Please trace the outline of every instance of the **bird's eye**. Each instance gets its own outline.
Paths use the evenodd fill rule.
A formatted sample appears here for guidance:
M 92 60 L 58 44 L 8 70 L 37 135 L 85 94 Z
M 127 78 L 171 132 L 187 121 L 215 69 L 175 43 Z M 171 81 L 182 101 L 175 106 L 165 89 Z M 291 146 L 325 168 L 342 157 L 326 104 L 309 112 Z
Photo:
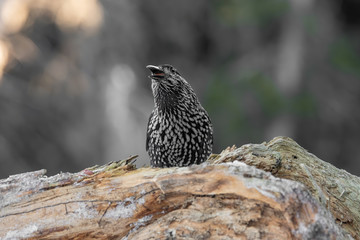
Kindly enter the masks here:
M 178 71 L 174 68 L 173 67 L 169 70 L 171 70 L 171 73 L 175 73 L 180 75 Z

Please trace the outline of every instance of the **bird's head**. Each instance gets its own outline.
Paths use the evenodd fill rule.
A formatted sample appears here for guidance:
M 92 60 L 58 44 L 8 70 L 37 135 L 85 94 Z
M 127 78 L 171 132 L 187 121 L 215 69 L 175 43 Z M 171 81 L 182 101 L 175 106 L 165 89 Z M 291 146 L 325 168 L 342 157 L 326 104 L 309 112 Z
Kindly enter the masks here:
M 187 101 L 193 101 L 197 102 L 196 96 L 192 88 L 174 67 L 168 64 L 164 64 L 158 66 L 150 65 L 146 66 L 151 72 L 150 78 L 152 79 L 152 89 L 155 100 L 156 105 L 161 108 L 168 108 L 175 107 L 180 104 L 188 104 Z
M 178 79 L 180 76 L 179 72 L 172 66 L 168 64 L 158 65 L 160 66 L 149 65 L 145 67 L 151 71 L 151 75 L 149 77 L 154 80 L 160 82 L 160 81 L 170 79 L 168 80 L 172 81 L 172 79 Z

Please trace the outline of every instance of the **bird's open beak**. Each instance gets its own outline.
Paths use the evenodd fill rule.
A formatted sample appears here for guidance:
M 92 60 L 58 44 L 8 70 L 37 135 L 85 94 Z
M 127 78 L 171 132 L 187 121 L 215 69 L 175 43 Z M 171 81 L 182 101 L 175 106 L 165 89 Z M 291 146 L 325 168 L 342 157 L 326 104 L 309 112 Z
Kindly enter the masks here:
M 146 68 L 147 68 L 151 71 L 151 75 L 149 76 L 151 79 L 160 80 L 164 78 L 165 77 L 165 73 L 162 69 L 157 66 L 151 65 L 147 65 Z

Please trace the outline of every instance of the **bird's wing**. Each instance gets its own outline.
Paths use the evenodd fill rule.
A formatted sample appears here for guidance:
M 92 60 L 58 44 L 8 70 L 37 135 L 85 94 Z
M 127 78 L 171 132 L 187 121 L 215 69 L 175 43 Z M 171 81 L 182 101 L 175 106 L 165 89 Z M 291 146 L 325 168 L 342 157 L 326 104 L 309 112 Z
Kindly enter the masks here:
M 212 146 L 213 144 L 213 128 L 211 120 L 207 112 L 202 106 L 199 102 L 199 111 L 203 112 L 204 113 L 203 118 L 204 116 L 204 122 L 208 123 L 209 124 L 205 127 L 207 127 L 209 131 L 209 135 L 207 137 L 207 142 L 211 144 Z
M 151 133 L 149 128 L 152 118 L 154 114 L 154 112 L 152 111 L 149 118 L 147 126 L 146 141 L 146 151 L 148 151 L 149 147 L 149 143 L 150 135 Z
M 208 123 L 209 134 L 208 137 L 208 144 L 209 142 L 212 146 L 213 144 L 213 128 L 211 120 L 206 110 L 204 109 L 206 120 Z

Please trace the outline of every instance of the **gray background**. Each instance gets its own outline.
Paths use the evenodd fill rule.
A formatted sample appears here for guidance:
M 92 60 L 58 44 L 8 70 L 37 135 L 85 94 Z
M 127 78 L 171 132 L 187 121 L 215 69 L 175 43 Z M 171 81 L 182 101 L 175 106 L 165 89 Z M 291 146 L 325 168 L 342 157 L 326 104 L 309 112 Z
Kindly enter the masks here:
M 0 179 L 16 173 L 46 168 L 49 176 L 64 170 L 74 172 L 90 166 L 124 158 L 139 153 L 138 166 L 149 165 L 149 160 L 145 150 L 145 134 L 148 117 L 153 107 L 153 100 L 146 65 L 168 63 L 176 67 L 193 87 L 212 120 L 214 127 L 214 152 L 219 152 L 228 146 L 267 141 L 278 135 L 289 136 L 318 157 L 354 174 L 360 175 L 360 112 L 358 107 L 360 102 L 360 5 L 358 0 L 266 0 L 217 1 L 103 0 L 21 1 L 5 0 L 0 3 L 1 28 L 0 49 Z

